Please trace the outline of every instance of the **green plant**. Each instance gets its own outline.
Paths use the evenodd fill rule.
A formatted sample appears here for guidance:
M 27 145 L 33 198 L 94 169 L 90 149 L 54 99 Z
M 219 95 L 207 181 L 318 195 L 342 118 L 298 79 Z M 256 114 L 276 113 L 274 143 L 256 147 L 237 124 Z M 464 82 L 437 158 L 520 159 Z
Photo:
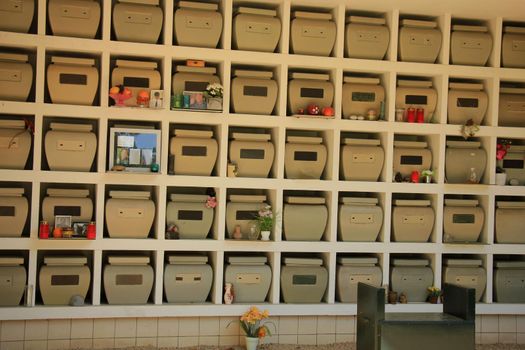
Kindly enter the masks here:
M 276 217 L 272 210 L 271 206 L 270 205 L 266 205 L 266 206 L 259 210 L 257 216 L 255 217 L 255 221 L 257 226 L 260 231 L 271 231 L 274 225 L 274 224 Z

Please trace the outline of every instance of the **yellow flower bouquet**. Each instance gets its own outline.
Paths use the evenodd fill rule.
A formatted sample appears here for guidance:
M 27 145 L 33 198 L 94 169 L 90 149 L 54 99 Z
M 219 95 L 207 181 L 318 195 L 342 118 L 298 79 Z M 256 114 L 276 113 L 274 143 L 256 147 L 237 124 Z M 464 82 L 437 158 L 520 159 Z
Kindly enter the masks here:
M 241 327 L 245 332 L 247 337 L 254 338 L 263 338 L 267 335 L 271 335 L 271 332 L 267 325 L 268 324 L 274 324 L 270 322 L 263 324 L 263 320 L 267 319 L 269 316 L 267 309 L 262 312 L 255 306 L 251 306 L 249 310 L 242 315 L 239 322 Z

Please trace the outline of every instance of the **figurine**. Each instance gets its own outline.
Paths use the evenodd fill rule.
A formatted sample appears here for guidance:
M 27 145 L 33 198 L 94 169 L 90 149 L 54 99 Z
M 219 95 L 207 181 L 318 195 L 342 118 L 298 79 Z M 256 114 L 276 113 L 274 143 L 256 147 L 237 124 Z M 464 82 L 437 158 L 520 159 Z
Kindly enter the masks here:
M 242 236 L 241 229 L 240 225 L 236 225 L 233 233 L 232 238 L 238 240 L 242 239 Z
M 375 110 L 373 109 L 371 109 L 367 111 L 367 116 L 368 120 L 373 121 L 377 120 L 378 118 Z
M 109 92 L 109 96 L 115 101 L 115 106 L 119 107 L 123 107 L 125 106 L 124 102 L 132 97 L 132 91 L 122 85 L 117 85 L 119 86 L 112 87 Z
M 234 291 L 232 283 L 225 283 L 225 285 L 224 290 L 225 288 L 224 297 L 224 302 L 226 305 L 230 305 L 233 303 L 234 299 Z
M 399 302 L 402 304 L 406 304 L 407 302 L 407 297 L 405 293 L 401 293 L 399 296 Z
M 143 108 L 148 106 L 149 104 L 150 99 L 150 95 L 148 91 L 144 90 L 142 90 L 138 93 L 137 98 L 137 105 Z

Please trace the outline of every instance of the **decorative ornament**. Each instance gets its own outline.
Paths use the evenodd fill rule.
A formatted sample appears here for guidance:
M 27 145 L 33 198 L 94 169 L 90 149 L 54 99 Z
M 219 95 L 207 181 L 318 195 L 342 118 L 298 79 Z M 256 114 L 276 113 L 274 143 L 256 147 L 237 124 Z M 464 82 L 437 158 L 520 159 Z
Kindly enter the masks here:
M 297 113 L 299 115 L 304 115 L 305 113 L 305 112 L 304 108 L 298 108 Z
M 148 106 L 149 104 L 150 98 L 150 94 L 149 92 L 145 90 L 142 90 L 138 93 L 137 98 L 137 105 L 143 108 Z
M 320 111 L 320 107 L 314 104 L 309 104 L 307 108 L 307 111 L 309 115 L 319 115 Z
M 214 196 L 208 196 L 206 203 L 206 208 L 211 209 L 216 207 L 217 206 L 216 197 Z
M 123 107 L 125 106 L 124 102 L 129 99 L 132 98 L 132 91 L 124 86 L 122 85 L 117 85 L 119 86 L 112 87 L 109 92 L 109 96 L 115 101 L 115 106 L 119 107 Z
M 468 119 L 462 127 L 461 132 L 464 139 L 468 139 L 469 137 L 473 137 L 479 130 L 479 125 L 475 124 L 473 120 L 474 119 Z
M 505 139 L 500 139 L 499 141 L 498 139 L 496 155 L 497 160 L 503 160 L 507 154 L 509 148 L 513 141 Z
M 323 116 L 334 116 L 335 112 L 333 107 L 329 106 L 322 108 L 321 112 Z

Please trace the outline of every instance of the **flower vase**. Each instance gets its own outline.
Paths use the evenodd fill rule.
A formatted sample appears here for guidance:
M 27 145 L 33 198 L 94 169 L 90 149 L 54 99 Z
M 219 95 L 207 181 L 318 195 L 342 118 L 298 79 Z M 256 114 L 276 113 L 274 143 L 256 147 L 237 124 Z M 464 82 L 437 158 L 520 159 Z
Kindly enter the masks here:
M 439 302 L 439 296 L 429 296 L 429 302 L 433 304 L 438 304 Z
M 249 350 L 257 350 L 258 342 L 259 342 L 259 338 L 255 337 L 245 337 L 246 345 L 246 349 Z
M 207 97 L 207 109 L 212 110 L 217 110 L 222 111 L 222 107 L 223 99 L 219 97 Z
M 255 228 L 257 227 L 251 227 L 249 232 L 248 235 L 248 239 L 251 240 L 257 240 L 259 235 L 259 231 Z
M 496 185 L 502 186 L 506 185 L 507 174 L 505 173 L 496 173 L 495 180 Z
M 269 231 L 261 231 L 261 240 L 264 241 L 269 241 L 270 237 L 271 231 L 267 230 Z

